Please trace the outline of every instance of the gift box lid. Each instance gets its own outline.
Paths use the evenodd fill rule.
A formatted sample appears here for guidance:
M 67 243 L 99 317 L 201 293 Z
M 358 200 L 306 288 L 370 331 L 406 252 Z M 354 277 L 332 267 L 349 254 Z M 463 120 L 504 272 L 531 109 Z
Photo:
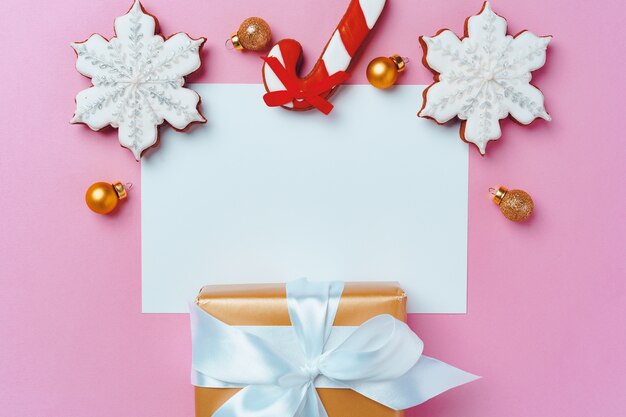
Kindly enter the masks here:
M 216 318 L 230 325 L 256 325 L 291 326 L 286 300 L 285 283 L 279 284 L 252 284 L 208 285 L 203 287 L 196 298 L 196 304 L 201 308 Z M 389 314 L 401 321 L 406 321 L 406 295 L 397 282 L 346 282 L 339 305 L 334 325 L 339 326 L 357 326 L 377 315 L 384 314 Z

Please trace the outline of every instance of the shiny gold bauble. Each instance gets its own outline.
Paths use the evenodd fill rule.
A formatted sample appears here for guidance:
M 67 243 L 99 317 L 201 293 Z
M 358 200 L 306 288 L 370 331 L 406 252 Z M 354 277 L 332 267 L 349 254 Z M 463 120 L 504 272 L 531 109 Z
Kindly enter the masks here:
M 507 219 L 515 222 L 519 222 L 527 220 L 533 212 L 534 204 L 530 195 L 524 191 L 520 190 L 509 190 L 501 185 L 495 192 L 493 200 L 499 206 L 500 210 Z
M 89 187 L 86 193 L 85 198 L 86 203 L 89 208 L 96 213 L 101 214 L 108 214 L 116 208 L 119 200 L 126 198 L 127 192 L 122 183 L 118 182 L 112 184 L 104 182 L 96 182 Z
M 381 89 L 385 89 L 394 85 L 400 72 L 404 71 L 405 67 L 405 61 L 398 55 L 394 55 L 390 57 L 378 57 L 372 60 L 369 64 L 366 71 L 368 82 L 375 87 Z
M 258 17 L 251 17 L 244 20 L 236 33 L 231 36 L 231 41 L 236 50 L 244 50 L 258 51 L 266 49 L 269 46 L 271 38 L 271 31 L 267 22 Z

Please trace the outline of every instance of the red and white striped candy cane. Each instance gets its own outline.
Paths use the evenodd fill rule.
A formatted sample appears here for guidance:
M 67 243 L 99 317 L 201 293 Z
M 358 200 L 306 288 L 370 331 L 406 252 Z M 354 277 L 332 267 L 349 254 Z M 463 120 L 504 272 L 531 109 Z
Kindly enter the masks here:
M 339 84 L 349 77 L 347 71 L 353 58 L 376 23 L 385 5 L 386 0 L 351 0 L 346 12 L 310 73 L 303 78 L 298 77 L 298 73 L 302 60 L 302 46 L 294 39 L 282 39 L 269 52 L 262 69 L 264 82 L 267 93 L 263 98 L 268 106 L 281 106 L 286 109 L 300 111 L 316 108 L 326 114 L 330 112 L 333 106 L 325 100 L 335 92 Z

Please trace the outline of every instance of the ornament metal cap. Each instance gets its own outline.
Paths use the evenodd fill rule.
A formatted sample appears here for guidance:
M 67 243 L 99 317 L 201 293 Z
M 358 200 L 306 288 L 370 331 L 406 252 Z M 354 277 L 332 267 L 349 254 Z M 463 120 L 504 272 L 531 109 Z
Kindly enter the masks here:
M 491 189 L 493 196 L 493 202 L 499 205 L 502 201 L 502 200 L 508 191 L 507 187 L 501 186 L 500 186 L 497 190 Z
M 112 184 L 112 185 L 117 195 L 118 199 L 122 200 L 126 198 L 127 196 L 127 191 L 125 187 L 121 182 L 118 181 Z
M 240 51 L 244 49 L 242 44 L 240 42 L 239 38 L 238 33 L 233 33 L 230 38 L 230 40 L 234 48 L 235 49 Z
M 393 55 L 389 57 L 392 61 L 393 61 L 397 68 L 398 72 L 402 72 L 405 70 L 408 59 L 403 58 L 400 56 L 396 54 Z

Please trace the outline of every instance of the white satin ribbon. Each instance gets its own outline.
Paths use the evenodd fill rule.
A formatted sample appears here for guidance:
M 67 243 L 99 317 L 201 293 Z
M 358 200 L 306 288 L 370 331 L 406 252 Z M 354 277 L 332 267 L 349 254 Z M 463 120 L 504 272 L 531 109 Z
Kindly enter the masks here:
M 423 343 L 407 325 L 389 315 L 379 315 L 356 327 L 332 327 L 343 288 L 343 282 L 313 282 L 302 279 L 287 284 L 287 301 L 292 326 L 256 326 L 240 327 L 228 325 L 211 316 L 195 304 L 191 304 L 192 350 L 192 383 L 198 387 L 219 388 L 234 387 L 243 388 L 214 413 L 212 417 L 328 417 L 317 394 L 316 387 L 351 389 L 390 408 L 398 410 L 415 406 L 447 390 L 479 378 L 435 359 L 422 355 Z

